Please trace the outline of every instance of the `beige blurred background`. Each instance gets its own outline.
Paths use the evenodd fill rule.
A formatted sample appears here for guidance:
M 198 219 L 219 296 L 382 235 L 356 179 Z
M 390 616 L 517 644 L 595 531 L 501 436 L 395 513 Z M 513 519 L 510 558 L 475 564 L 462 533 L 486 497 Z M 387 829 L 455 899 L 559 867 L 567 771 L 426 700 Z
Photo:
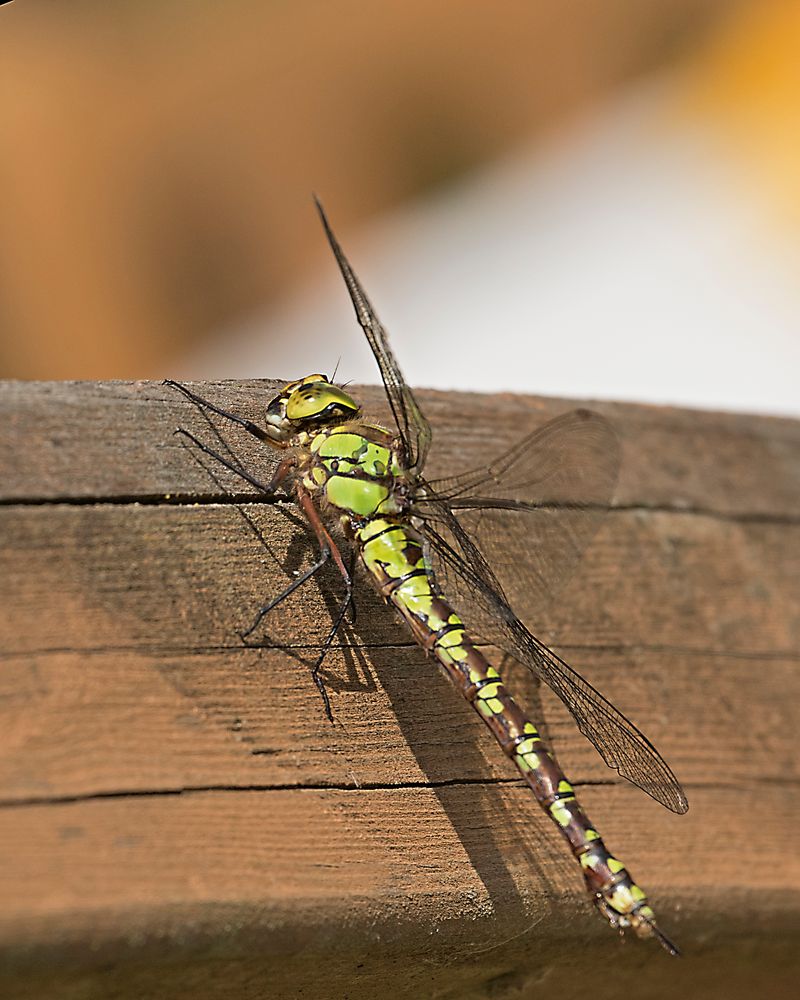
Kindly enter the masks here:
M 786 0 L 595 0 L 567 6 L 560 2 L 270 2 L 107 4 L 94 0 L 57 4 L 28 0 L 0 6 L 0 376 L 17 378 L 292 377 L 337 364 L 341 378 L 377 381 L 312 212 L 311 191 L 321 194 L 337 230 L 384 321 L 411 382 L 422 385 L 638 399 L 798 414 L 800 213 L 800 4 Z

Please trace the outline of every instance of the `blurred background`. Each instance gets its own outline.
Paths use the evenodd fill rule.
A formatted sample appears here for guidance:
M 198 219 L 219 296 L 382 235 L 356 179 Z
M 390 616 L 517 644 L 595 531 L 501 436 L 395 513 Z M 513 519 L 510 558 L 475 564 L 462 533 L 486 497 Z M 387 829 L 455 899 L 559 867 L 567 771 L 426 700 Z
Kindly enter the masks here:
M 558 0 L 325 2 L 321 0 L 117 4 L 76 0 L 68 4 L 21 2 L 0 6 L 0 376 L 16 378 L 296 377 L 338 365 L 339 379 L 378 381 L 313 210 L 310 192 L 316 191 L 387 328 L 410 383 L 422 386 L 640 400 L 800 415 L 800 128 L 800 4 L 793 0 L 591 0 L 567 6 Z

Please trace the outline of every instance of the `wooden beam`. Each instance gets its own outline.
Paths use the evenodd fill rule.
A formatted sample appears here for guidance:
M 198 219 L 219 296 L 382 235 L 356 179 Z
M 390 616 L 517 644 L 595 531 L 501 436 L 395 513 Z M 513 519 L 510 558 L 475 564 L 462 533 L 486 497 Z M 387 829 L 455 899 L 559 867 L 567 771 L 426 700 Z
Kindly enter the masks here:
M 625 461 L 615 506 L 561 599 L 531 625 L 650 735 L 683 782 L 692 804 L 687 817 L 672 816 L 607 770 L 558 702 L 542 695 L 548 730 L 594 821 L 651 895 L 663 924 L 687 955 L 675 963 L 645 943 L 615 940 L 587 903 L 575 863 L 484 730 L 362 580 L 357 592 L 358 617 L 325 667 L 336 722 L 328 723 L 308 671 L 337 595 L 335 573 L 308 585 L 263 630 L 264 648 L 244 649 L 237 633 L 314 551 L 293 506 L 260 504 L 255 491 L 197 457 L 173 431 L 179 424 L 220 446 L 206 420 L 177 393 L 154 383 L 6 383 L 0 387 L 0 855 L 5 860 L 0 881 L 0 993 L 16 997 L 315 997 L 532 996 L 551 987 L 561 995 L 749 997 L 788 988 L 799 972 L 795 945 L 800 919 L 798 708 L 800 698 L 800 422 L 622 404 L 597 404 L 622 434 Z M 437 438 L 430 464 L 443 475 L 481 463 L 528 428 L 572 406 L 567 400 L 422 392 Z M 203 384 L 198 391 L 255 420 L 274 383 Z M 223 434 L 255 475 L 267 479 L 275 457 L 227 427 Z M 534 704 L 541 697 L 528 678 L 512 673 L 508 681 Z M 385 421 L 380 391 L 356 392 Z

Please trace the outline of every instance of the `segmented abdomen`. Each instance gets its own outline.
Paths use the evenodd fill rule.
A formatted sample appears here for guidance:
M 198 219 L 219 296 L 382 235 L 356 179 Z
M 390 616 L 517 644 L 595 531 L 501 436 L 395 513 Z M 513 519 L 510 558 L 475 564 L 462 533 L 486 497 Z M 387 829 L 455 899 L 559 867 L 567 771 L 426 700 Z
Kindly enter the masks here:
M 613 925 L 634 926 L 639 934 L 649 937 L 653 915 L 643 891 L 634 883 L 624 866 L 609 853 L 576 798 L 574 791 L 539 732 L 507 690 L 499 674 L 472 641 L 460 618 L 436 589 L 424 558 L 422 535 L 400 518 L 379 517 L 370 519 L 356 530 L 356 539 L 364 563 L 385 599 L 395 606 L 411 628 L 417 641 L 436 659 L 465 698 L 474 706 L 505 752 L 513 761 L 543 808 L 563 833 L 581 866 L 588 890 L 599 907 Z

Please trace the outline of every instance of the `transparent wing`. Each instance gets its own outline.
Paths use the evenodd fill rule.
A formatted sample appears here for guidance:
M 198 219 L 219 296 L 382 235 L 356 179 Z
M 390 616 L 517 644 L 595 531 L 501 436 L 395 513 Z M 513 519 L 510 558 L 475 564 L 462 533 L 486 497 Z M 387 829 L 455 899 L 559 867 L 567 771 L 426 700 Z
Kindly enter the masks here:
M 388 399 L 405 453 L 405 464 L 412 473 L 419 475 L 424 467 L 432 436 L 430 425 L 422 413 L 411 390 L 406 382 L 390 348 L 386 334 L 366 294 L 332 231 L 321 203 L 314 198 L 330 245 L 348 290 L 358 321 L 364 332 L 379 367 Z
M 672 811 L 683 814 L 689 808 L 686 796 L 670 768 L 645 736 L 594 687 L 531 634 L 513 612 L 485 557 L 444 502 L 431 502 L 433 510 L 425 528 L 427 554 L 437 585 L 474 633 L 498 647 L 534 672 L 562 701 L 574 717 L 580 731 L 594 745 L 607 765 Z
M 598 414 L 582 409 L 563 414 L 530 434 L 490 465 L 455 477 L 425 483 L 414 508 L 424 520 L 436 519 L 443 507 L 457 511 L 458 522 L 484 555 L 511 607 L 524 607 L 527 616 L 540 612 L 569 579 L 608 508 L 617 480 L 620 461 L 620 443 L 610 423 Z

